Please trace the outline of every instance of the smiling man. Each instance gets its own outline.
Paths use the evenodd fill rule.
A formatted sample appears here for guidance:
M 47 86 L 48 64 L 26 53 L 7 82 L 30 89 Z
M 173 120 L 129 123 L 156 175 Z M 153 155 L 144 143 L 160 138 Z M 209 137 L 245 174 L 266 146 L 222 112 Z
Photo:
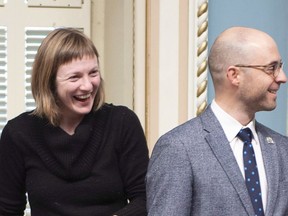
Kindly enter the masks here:
M 275 41 L 267 34 L 256 29 L 241 27 L 232 27 L 220 34 L 211 48 L 208 59 L 209 67 L 215 90 L 215 98 L 202 114 L 168 132 L 160 138 L 154 147 L 147 174 L 147 193 L 148 215 L 153 216 L 206 216 L 214 215 L 229 216 L 233 215 L 242 216 L 283 216 L 288 215 L 288 162 L 288 138 L 268 128 L 255 120 L 255 113 L 263 110 L 267 111 L 275 109 L 277 96 L 280 85 L 286 82 L 287 78 L 282 68 L 283 64 Z

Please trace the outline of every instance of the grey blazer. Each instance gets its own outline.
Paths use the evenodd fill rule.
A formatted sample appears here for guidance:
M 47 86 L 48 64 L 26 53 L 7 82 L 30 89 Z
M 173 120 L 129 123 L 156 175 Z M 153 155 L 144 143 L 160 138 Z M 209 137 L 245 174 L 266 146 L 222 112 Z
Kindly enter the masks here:
M 146 178 L 148 216 L 155 216 L 245 216 L 255 216 L 248 192 L 242 175 L 228 141 L 220 124 L 209 106 L 202 115 L 191 120 L 179 126 L 162 136 L 157 142 L 155 146 L 149 163 L 148 172 Z M 256 122 L 256 130 L 260 141 L 268 184 L 268 197 L 265 216 L 288 216 L 288 138 Z

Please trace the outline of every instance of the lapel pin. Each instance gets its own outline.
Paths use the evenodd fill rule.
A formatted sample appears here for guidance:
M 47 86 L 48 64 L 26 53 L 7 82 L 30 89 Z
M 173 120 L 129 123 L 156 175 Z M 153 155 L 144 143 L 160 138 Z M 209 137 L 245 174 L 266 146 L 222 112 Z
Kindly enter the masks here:
M 272 138 L 270 137 L 266 137 L 266 142 L 270 144 L 274 144 L 274 142 Z

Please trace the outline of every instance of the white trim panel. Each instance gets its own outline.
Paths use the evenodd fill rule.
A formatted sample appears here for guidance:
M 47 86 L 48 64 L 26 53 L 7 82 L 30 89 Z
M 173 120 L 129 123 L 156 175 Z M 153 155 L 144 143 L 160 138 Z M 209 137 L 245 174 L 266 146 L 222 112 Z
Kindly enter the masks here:
M 160 0 L 160 4 L 159 6 L 160 10 L 159 19 L 159 136 L 165 133 L 169 130 L 178 125 L 179 109 L 178 105 L 179 85 L 178 73 L 179 67 L 179 1 L 177 0 L 169 0 L 169 4 L 166 0 Z
M 26 2 L 29 7 L 55 7 L 76 8 L 81 8 L 82 6 L 82 0 L 27 0 Z

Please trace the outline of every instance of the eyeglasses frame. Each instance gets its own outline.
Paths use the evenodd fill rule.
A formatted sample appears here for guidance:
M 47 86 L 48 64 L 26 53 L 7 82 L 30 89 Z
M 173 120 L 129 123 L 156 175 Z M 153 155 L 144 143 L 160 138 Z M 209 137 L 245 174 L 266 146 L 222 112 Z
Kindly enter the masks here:
M 281 59 L 279 62 L 273 62 L 266 65 L 250 65 L 238 64 L 234 65 L 234 67 L 238 67 L 251 68 L 260 70 L 264 72 L 269 75 L 273 75 L 274 79 L 275 78 L 279 75 L 280 71 L 280 69 L 283 68 L 283 64 L 284 64 Z M 272 65 L 277 65 L 276 69 L 271 73 L 271 70 L 269 73 L 268 67 L 274 66 Z

